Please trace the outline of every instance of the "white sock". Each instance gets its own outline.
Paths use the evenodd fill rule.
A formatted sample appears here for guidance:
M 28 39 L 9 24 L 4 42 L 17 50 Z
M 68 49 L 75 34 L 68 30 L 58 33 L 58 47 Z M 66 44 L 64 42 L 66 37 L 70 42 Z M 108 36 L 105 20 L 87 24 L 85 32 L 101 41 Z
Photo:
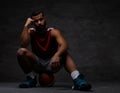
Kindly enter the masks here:
M 71 72 L 71 76 L 73 80 L 77 78 L 80 74 L 78 70 L 73 70 L 75 71 Z
M 36 73 L 32 71 L 33 72 L 28 73 L 27 76 L 30 76 L 33 80 L 37 74 Z

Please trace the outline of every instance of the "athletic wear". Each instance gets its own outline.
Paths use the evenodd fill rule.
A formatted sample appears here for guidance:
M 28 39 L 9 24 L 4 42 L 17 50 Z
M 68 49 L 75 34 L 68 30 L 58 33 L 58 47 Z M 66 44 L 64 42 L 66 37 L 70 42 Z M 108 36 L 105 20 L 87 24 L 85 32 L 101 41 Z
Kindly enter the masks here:
M 39 57 L 43 59 L 48 59 L 52 57 L 56 52 L 58 48 L 58 44 L 55 39 L 56 38 L 51 37 L 51 32 L 53 28 L 48 28 L 46 32 L 43 34 L 42 35 L 37 33 L 35 29 L 30 29 L 31 43 L 33 53 L 37 55 Z
M 73 80 L 74 84 L 72 87 L 73 90 L 78 90 L 87 91 L 91 89 L 91 85 L 89 84 L 88 83 L 84 78 L 84 77 L 81 73 L 77 78 Z
M 31 77 L 33 79 L 38 75 L 33 71 L 32 71 L 27 74 L 25 75 Z
M 37 81 L 36 76 L 33 80 L 31 77 L 27 76 L 26 80 L 18 86 L 21 88 L 25 88 L 36 87 Z
M 73 70 L 75 71 L 71 72 L 71 76 L 73 80 L 77 78 L 80 74 L 78 70 Z

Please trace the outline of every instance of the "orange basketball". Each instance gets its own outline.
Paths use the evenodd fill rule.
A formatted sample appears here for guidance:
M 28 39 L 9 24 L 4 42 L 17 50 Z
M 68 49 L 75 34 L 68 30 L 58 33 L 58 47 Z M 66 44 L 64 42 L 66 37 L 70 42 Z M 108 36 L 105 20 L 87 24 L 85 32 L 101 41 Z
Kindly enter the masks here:
M 39 74 L 39 82 L 40 86 L 44 87 L 48 87 L 53 86 L 53 85 L 55 81 L 55 79 L 53 74 L 43 73 L 41 74 Z

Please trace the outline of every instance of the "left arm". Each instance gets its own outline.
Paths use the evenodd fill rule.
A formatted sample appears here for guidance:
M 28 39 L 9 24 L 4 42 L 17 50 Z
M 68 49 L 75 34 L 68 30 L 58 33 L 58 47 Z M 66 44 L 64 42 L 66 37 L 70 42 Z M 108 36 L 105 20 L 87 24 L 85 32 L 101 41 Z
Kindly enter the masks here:
M 65 39 L 60 31 L 56 29 L 53 29 L 51 32 L 51 36 L 55 38 L 59 46 L 58 50 L 51 59 L 51 63 L 53 68 L 56 68 L 60 66 L 60 59 L 61 55 L 67 51 L 68 45 Z
M 60 31 L 56 29 L 55 28 L 52 32 L 51 30 L 51 34 L 53 38 L 54 36 L 59 46 L 58 50 L 55 54 L 54 56 L 60 56 L 65 52 L 67 51 L 68 45 L 65 39 Z

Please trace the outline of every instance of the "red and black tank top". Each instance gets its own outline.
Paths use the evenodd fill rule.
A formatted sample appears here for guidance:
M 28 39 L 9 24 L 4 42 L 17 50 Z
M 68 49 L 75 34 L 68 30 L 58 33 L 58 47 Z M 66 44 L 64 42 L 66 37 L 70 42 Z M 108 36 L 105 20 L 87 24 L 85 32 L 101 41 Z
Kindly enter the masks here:
M 53 28 L 48 28 L 45 34 L 41 35 L 36 33 L 35 29 L 31 28 L 30 27 L 30 32 L 31 42 L 31 46 L 33 53 L 34 53 L 39 57 L 43 59 L 47 59 L 52 57 L 54 55 L 58 48 L 58 43 L 57 43 L 55 38 L 51 37 L 51 33 L 52 29 L 55 29 Z

